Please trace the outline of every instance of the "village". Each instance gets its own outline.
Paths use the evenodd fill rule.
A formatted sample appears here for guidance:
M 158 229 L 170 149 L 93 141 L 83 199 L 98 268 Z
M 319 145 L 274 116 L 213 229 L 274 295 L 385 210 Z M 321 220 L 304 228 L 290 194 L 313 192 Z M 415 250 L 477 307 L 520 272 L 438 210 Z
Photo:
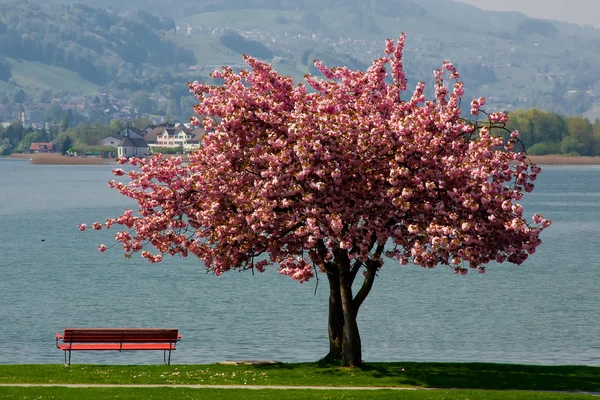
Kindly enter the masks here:
M 200 148 L 201 141 L 206 132 L 202 127 L 194 127 L 188 123 L 162 123 L 157 125 L 152 124 L 141 130 L 128 126 L 100 140 L 97 146 L 85 148 L 71 148 L 64 152 L 66 156 L 77 157 L 102 157 L 106 158 L 125 157 L 145 157 L 157 153 L 188 154 Z M 57 153 L 62 152 L 54 142 L 33 142 L 29 148 L 29 154 L 50 153 Z

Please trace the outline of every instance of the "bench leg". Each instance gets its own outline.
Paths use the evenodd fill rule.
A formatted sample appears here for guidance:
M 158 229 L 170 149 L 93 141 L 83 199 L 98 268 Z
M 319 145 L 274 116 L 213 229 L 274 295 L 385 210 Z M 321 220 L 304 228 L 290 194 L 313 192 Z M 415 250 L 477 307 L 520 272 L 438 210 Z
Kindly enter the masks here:
M 171 354 L 171 350 L 169 350 L 168 361 L 168 365 L 170 365 Z
M 71 363 L 71 350 L 68 350 L 69 355 L 68 356 L 68 363 L 67 360 L 67 350 L 65 350 L 63 351 L 64 355 L 64 365 L 69 367 Z

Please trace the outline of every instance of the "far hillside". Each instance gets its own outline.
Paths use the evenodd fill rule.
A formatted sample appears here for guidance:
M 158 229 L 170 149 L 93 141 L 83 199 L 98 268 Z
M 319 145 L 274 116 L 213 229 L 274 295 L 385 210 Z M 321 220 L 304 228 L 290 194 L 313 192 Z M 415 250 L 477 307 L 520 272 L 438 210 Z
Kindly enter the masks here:
M 535 107 L 568 115 L 579 114 L 600 108 L 600 30 L 554 21 L 534 19 L 519 13 L 491 12 L 451 0 L 375 0 L 367 2 L 356 0 L 308 0 L 301 2 L 286 0 L 209 0 L 200 2 L 189 0 L 106 0 L 102 4 L 104 8 L 92 8 L 98 1 L 38 0 L 0 3 L 0 91 L 24 89 L 34 96 L 46 79 L 54 91 L 62 85 L 85 92 L 96 87 L 120 92 L 125 97 L 155 95 L 178 111 L 189 106 L 185 82 L 190 80 L 207 78 L 210 71 L 224 64 L 243 68 L 242 54 L 249 54 L 272 63 L 276 69 L 299 80 L 307 73 L 316 73 L 312 61 L 317 58 L 329 65 L 342 65 L 362 69 L 367 68 L 372 60 L 381 55 L 385 38 L 397 38 L 403 30 L 408 36 L 405 55 L 405 63 L 411 87 L 421 79 L 431 83 L 432 71 L 447 58 L 458 67 L 466 84 L 466 98 L 486 96 L 490 108 L 505 110 Z M 76 73 L 77 79 L 65 72 L 64 84 L 59 83 L 61 72 L 55 70 L 56 81 L 40 77 L 29 83 L 23 77 L 30 61 Z M 166 112 L 164 106 L 154 104 L 144 108 L 149 113 Z
M 508 110 L 533 107 L 573 115 L 588 111 L 600 98 L 600 30 L 565 23 L 528 18 L 523 14 L 486 11 L 449 0 L 383 0 L 368 2 L 327 0 L 320 2 L 310 0 L 294 7 L 286 2 L 248 2 L 246 6 L 236 1 L 223 2 L 221 9 L 203 3 L 201 12 L 177 19 L 178 33 L 174 36 L 183 47 L 193 50 L 205 76 L 216 66 L 223 64 L 241 64 L 241 54 L 246 53 L 273 62 L 278 70 L 299 80 L 306 72 L 316 73 L 311 60 L 318 59 L 330 65 L 344 65 L 354 68 L 366 68 L 374 58 L 382 55 L 384 38 L 397 38 L 402 31 L 408 34 L 405 59 L 410 85 L 422 79 L 431 82 L 432 72 L 445 59 L 452 60 L 459 69 L 466 84 L 467 97 L 487 96 L 491 107 Z
M 189 66 L 197 63 L 192 52 L 177 45 L 167 37 L 167 31 L 176 29 L 174 22 L 168 18 L 152 15 L 144 11 L 136 11 L 124 16 L 110 10 L 94 8 L 84 5 L 37 5 L 26 2 L 0 4 L 0 76 L 2 88 L 22 88 L 31 93 L 47 89 L 71 91 L 85 93 L 93 91 L 100 87 L 109 87 L 120 90 L 141 90 L 152 91 L 160 84 L 171 84 L 175 81 L 186 81 Z

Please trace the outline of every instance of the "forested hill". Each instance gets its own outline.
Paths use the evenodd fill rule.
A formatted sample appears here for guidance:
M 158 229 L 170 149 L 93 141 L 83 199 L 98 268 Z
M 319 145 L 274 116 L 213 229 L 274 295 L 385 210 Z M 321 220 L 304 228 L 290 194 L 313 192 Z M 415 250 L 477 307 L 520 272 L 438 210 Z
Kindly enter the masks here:
M 133 90 L 150 89 L 163 81 L 171 83 L 173 79 L 167 66 L 192 65 L 196 63 L 193 53 L 178 46 L 166 37 L 166 32 L 176 28 L 173 20 L 140 11 L 130 12 L 127 17 L 120 16 L 116 11 L 94 8 L 82 4 L 56 5 L 38 5 L 25 2 L 0 4 L 0 80 L 9 82 L 11 73 L 11 59 L 39 62 L 77 72 L 82 78 L 99 86 L 112 85 L 118 88 Z
M 299 80 L 308 72 L 315 73 L 311 60 L 319 59 L 330 65 L 341 65 L 363 69 L 382 53 L 384 38 L 397 38 L 403 30 L 408 36 L 405 54 L 405 63 L 410 86 L 423 79 L 431 83 L 432 72 L 446 58 L 457 66 L 466 85 L 466 98 L 486 96 L 490 108 L 511 110 L 535 107 L 568 115 L 584 113 L 593 120 L 600 115 L 600 30 L 573 24 L 529 18 L 523 14 L 486 11 L 452 0 L 75 0 L 21 0 L 15 3 L 0 0 L 0 92 L 12 93 L 22 89 L 35 98 L 48 86 L 31 84 L 31 76 L 46 72 L 56 78 L 51 88 L 77 92 L 78 86 L 88 85 L 87 94 L 104 86 L 130 92 L 157 93 L 177 102 L 184 96 L 189 96 L 185 82 L 196 79 L 206 79 L 209 72 L 220 65 L 240 65 L 243 52 L 273 63 L 278 71 Z M 164 85 L 177 85 L 177 90 L 167 90 Z M 74 78 L 81 80 L 81 84 L 73 85 Z

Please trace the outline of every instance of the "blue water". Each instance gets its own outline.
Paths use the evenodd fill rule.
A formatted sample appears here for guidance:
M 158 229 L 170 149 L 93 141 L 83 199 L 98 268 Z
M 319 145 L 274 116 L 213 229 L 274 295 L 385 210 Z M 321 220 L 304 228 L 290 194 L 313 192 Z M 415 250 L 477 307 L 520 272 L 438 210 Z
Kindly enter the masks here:
M 273 272 L 257 274 L 230 272 L 218 277 L 206 274 L 200 262 L 194 259 L 168 258 L 154 265 L 136 256 L 126 260 L 118 246 L 103 254 L 96 251 L 99 243 L 112 244 L 114 231 L 78 231 L 77 225 L 120 215 L 122 210 L 136 205 L 105 185 L 112 177 L 111 166 L 39 166 L 25 161 L 0 159 L 0 335 L 3 346 L 0 363 L 62 363 L 62 352 L 55 348 L 55 333 L 67 327 L 179 327 L 183 339 L 173 357 L 173 363 L 206 363 L 232 359 L 272 359 L 289 362 L 317 360 L 327 353 L 327 285 L 323 279 L 315 294 L 315 281 L 301 285 Z M 383 268 L 358 316 L 365 361 L 479 361 L 542 364 L 575 364 L 600 365 L 600 271 L 597 253 L 600 245 L 600 167 L 590 166 L 572 167 L 545 167 L 538 180 L 536 190 L 523 202 L 527 215 L 540 211 L 555 222 L 544 234 L 541 249 L 522 266 L 490 266 L 486 274 L 455 275 L 445 268 L 426 270 L 416 267 L 403 267 L 391 262 Z M 153 364 L 162 362 L 162 355 L 154 352 L 83 352 L 74 354 L 73 363 Z

